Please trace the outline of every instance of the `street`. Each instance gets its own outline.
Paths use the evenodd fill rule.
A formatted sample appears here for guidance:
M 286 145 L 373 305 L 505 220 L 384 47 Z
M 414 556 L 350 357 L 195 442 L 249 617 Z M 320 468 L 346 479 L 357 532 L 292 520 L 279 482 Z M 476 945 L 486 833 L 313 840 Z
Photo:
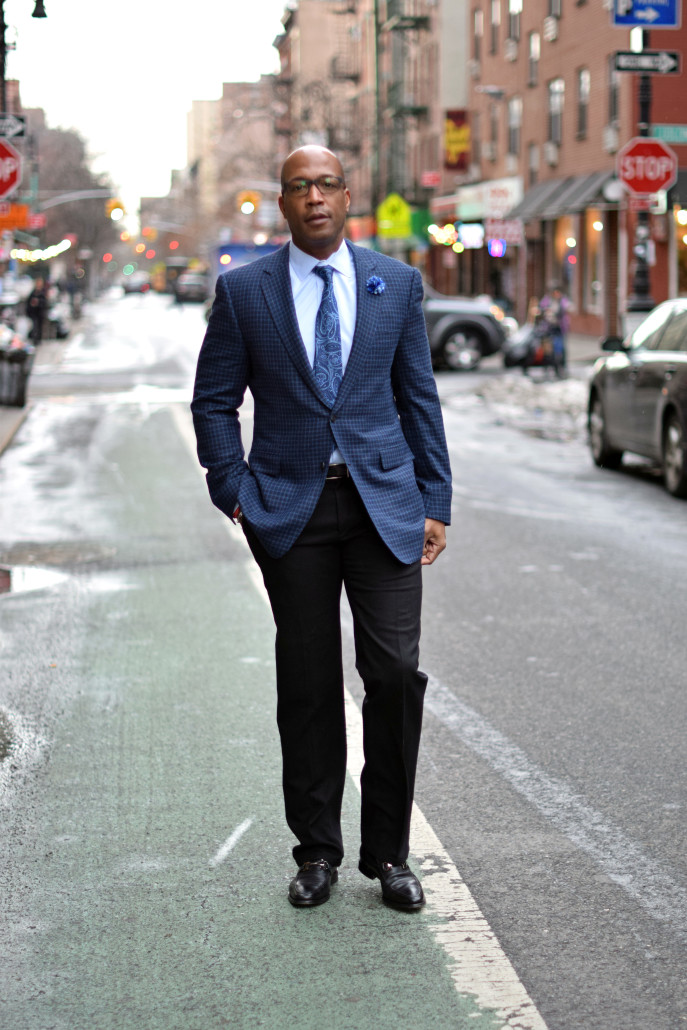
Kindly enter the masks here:
M 0 460 L 0 565 L 11 569 L 11 589 L 0 598 L 0 879 L 2 886 L 0 1024 L 14 1030 L 214 1030 L 218 1028 L 427 1030 L 439 1027 L 484 1030 L 672 1030 L 687 1025 L 687 853 L 687 738 L 684 612 L 687 606 L 687 505 L 670 497 L 651 468 L 637 460 L 615 473 L 593 467 L 584 432 L 585 369 L 560 382 L 531 381 L 492 358 L 477 373 L 438 373 L 454 478 L 453 519 L 446 552 L 425 572 L 422 664 L 429 677 L 410 860 L 427 889 L 428 906 L 416 917 L 386 909 L 378 887 L 357 873 L 360 685 L 349 634 L 346 643 L 351 775 L 343 804 L 347 856 L 330 903 L 312 911 L 294 910 L 286 901 L 292 842 L 283 819 L 274 690 L 272 619 L 241 533 L 211 505 L 194 453 L 188 401 L 204 325 L 201 305 L 172 306 L 170 297 L 113 292 L 91 306 L 79 329 L 32 372 L 31 411 Z

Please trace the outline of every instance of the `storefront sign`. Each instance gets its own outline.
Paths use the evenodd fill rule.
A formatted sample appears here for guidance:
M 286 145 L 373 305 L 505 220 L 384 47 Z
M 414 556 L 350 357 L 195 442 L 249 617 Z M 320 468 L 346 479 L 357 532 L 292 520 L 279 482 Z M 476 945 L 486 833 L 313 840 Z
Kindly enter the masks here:
M 524 241 L 523 222 L 519 219 L 505 219 L 487 218 L 485 221 L 485 231 L 488 239 L 503 239 L 508 245 L 522 245 Z
M 467 172 L 469 165 L 471 142 L 467 110 L 450 110 L 445 113 L 444 130 L 444 166 L 447 170 L 457 172 Z

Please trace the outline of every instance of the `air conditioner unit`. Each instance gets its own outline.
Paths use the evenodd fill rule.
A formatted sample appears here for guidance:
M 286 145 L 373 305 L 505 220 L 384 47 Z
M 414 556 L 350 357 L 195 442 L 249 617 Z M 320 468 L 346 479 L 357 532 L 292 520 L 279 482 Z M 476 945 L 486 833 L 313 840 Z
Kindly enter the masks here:
M 484 160 L 491 161 L 496 161 L 496 144 L 490 141 L 482 143 L 482 156 Z
M 558 37 L 558 18 L 551 16 L 547 16 L 543 22 L 543 37 L 545 41 L 555 41 Z
M 549 166 L 555 166 L 558 164 L 559 156 L 559 147 L 557 143 L 549 141 L 544 143 L 543 149 L 544 159 Z
M 518 52 L 518 44 L 516 39 L 509 38 L 504 41 L 504 59 L 507 61 L 512 62 L 517 60 Z
M 619 143 L 619 135 L 617 127 L 614 125 L 608 125 L 604 127 L 602 134 L 602 141 L 603 149 L 607 152 L 613 154 L 617 152 Z
M 474 59 L 470 59 L 467 63 L 467 67 L 469 75 L 473 79 L 479 79 L 481 72 L 481 64 L 479 60 Z
M 518 161 L 518 157 L 514 154 L 507 154 L 505 158 L 505 171 L 507 175 L 513 175 L 517 174 L 519 162 Z

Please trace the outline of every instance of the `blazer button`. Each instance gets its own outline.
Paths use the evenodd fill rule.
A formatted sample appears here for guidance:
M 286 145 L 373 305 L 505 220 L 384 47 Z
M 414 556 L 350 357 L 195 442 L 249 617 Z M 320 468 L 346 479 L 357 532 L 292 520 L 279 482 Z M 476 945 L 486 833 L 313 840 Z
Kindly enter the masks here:
M 330 421 L 330 423 L 334 423 L 336 421 L 337 417 L 338 416 L 331 416 Z
M 325 470 L 325 469 L 327 466 L 325 462 L 323 461 L 320 466 L 321 470 Z

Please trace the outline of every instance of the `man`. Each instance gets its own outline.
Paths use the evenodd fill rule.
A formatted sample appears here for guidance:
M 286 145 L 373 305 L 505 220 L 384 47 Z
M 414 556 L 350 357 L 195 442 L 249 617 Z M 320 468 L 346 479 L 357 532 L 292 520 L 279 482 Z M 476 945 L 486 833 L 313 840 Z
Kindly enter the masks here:
M 357 667 L 365 687 L 360 869 L 367 877 L 380 879 L 384 901 L 410 911 L 425 903 L 421 885 L 408 866 L 409 830 L 426 676 L 418 671 L 422 564 L 431 564 L 445 546 L 445 526 L 450 520 L 450 468 L 421 306 L 422 286 L 418 272 L 397 261 L 344 242 L 344 227 L 350 199 L 339 158 L 323 147 L 307 146 L 294 151 L 283 164 L 280 208 L 291 230 L 292 241 L 278 252 L 220 277 L 199 360 L 192 408 L 200 458 L 213 502 L 229 517 L 238 518 L 264 578 L 276 625 L 277 719 L 281 739 L 286 819 L 298 841 L 292 852 L 300 870 L 289 886 L 289 901 L 299 907 L 326 902 L 343 856 L 340 816 L 346 766 L 340 614 L 341 587 L 345 586 L 353 617 Z M 238 412 L 247 387 L 254 399 L 254 432 L 248 463 L 244 459 Z

